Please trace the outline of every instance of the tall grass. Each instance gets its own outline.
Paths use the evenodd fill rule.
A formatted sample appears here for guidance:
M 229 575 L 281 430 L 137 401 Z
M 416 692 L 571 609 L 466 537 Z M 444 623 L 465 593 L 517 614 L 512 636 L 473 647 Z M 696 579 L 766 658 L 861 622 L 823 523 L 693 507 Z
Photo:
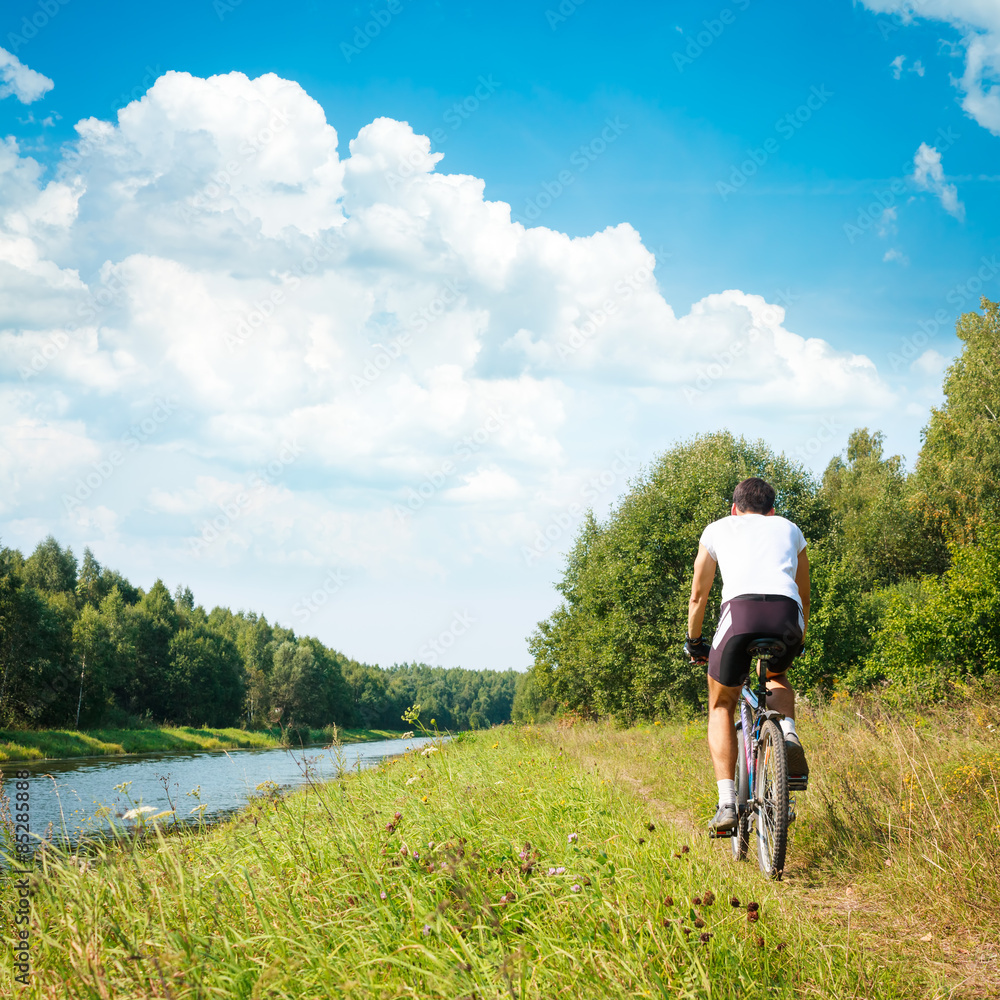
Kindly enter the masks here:
M 25 996 L 44 998 L 172 997 L 413 998 L 691 997 L 738 998 L 916 996 L 914 978 L 904 968 L 881 965 L 835 928 L 783 907 L 784 886 L 764 882 L 753 867 L 734 865 L 705 839 L 660 818 L 636 790 L 558 746 L 564 734 L 505 728 L 412 753 L 379 768 L 281 798 L 267 793 L 234 820 L 201 834 L 149 832 L 71 856 L 43 850 L 33 880 L 34 979 Z M 7 884 L 0 893 L 7 937 L 14 890 Z M 0 966 L 0 992 L 13 987 L 9 963 Z M 669 739 L 652 735 L 669 759 Z
M 788 914 L 797 910 L 853 933 L 883 964 L 904 963 L 926 984 L 940 983 L 942 992 L 930 996 L 1000 997 L 1000 699 L 995 691 L 957 683 L 951 704 L 912 712 L 888 711 L 877 698 L 853 699 L 841 696 L 823 708 L 800 708 L 797 727 L 806 748 L 811 771 L 809 792 L 796 794 L 797 819 L 792 827 L 782 900 Z M 613 780 L 632 785 L 663 813 L 697 834 L 715 809 L 715 786 L 708 759 L 703 719 L 689 722 L 639 726 L 623 732 L 600 724 L 543 729 L 551 740 Z

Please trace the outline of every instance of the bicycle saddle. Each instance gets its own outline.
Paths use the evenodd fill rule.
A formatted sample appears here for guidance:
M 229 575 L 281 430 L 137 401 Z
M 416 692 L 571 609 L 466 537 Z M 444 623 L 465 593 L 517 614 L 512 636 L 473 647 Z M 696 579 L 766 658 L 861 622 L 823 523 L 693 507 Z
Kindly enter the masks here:
M 747 648 L 751 657 L 775 658 L 781 656 L 786 652 L 787 648 L 786 644 L 780 640 L 772 638 L 760 637 L 750 641 Z

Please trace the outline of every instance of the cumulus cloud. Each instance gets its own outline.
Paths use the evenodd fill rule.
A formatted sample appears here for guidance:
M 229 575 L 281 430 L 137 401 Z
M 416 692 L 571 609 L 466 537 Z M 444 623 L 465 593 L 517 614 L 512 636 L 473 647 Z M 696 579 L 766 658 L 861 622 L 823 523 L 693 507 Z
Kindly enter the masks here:
M 41 98 L 55 86 L 52 80 L 22 64 L 16 56 L 0 47 L 0 99 L 13 95 L 23 104 L 29 104 Z
M 946 22 L 963 32 L 962 44 L 966 57 L 964 73 L 958 84 L 963 92 L 962 107 L 977 123 L 1000 136 L 1000 6 L 993 0 L 863 0 L 865 7 L 884 16 L 879 21 L 883 35 L 887 37 L 916 18 Z M 894 60 L 894 74 L 898 80 L 902 64 L 897 68 Z M 914 65 L 914 70 L 923 76 L 923 66 Z
M 628 223 L 580 238 L 512 221 L 508 204 L 486 200 L 482 178 L 443 172 L 428 140 L 404 122 L 379 117 L 343 148 L 320 107 L 299 85 L 271 74 L 252 80 L 237 72 L 204 80 L 171 71 L 111 122 L 90 118 L 77 123 L 78 140 L 50 178 L 9 139 L 0 151 L 0 286 L 2 362 L 7 379 L 0 456 L 0 489 L 11 523 L 45 522 L 124 549 L 155 546 L 192 572 L 237 565 L 336 568 L 385 579 L 406 571 L 441 580 L 478 559 L 522 573 L 535 564 L 528 554 L 566 549 L 582 509 L 611 501 L 649 456 L 689 430 L 723 427 L 758 434 L 782 417 L 773 443 L 790 449 L 816 438 L 822 421 L 876 420 L 898 402 L 870 359 L 786 329 L 784 308 L 741 289 L 722 290 L 678 311 L 665 301 L 654 276 L 655 257 Z
M 895 248 L 891 248 L 883 255 L 883 262 L 899 262 L 900 264 L 907 265 L 909 264 L 909 258 L 899 250 Z
M 925 143 L 921 143 L 914 157 L 914 169 L 913 180 L 920 187 L 931 192 L 937 197 L 947 212 L 961 221 L 965 218 L 965 206 L 959 200 L 956 186 L 946 181 L 940 154 L 935 147 L 930 147 Z

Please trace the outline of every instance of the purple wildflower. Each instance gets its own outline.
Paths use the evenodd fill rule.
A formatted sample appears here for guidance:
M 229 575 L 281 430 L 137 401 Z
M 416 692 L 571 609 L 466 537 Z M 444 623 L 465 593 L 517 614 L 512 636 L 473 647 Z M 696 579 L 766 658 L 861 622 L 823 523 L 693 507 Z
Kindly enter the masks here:
M 427 924 L 423 925 L 422 933 L 424 937 L 429 936 L 431 932 L 431 927 Z
M 581 886 L 578 884 L 574 884 L 571 888 L 572 892 L 576 893 L 581 891 Z
M 568 835 L 568 842 L 573 843 L 577 841 L 578 837 L 578 833 L 574 832 Z
M 565 867 L 557 867 L 555 870 L 555 874 L 559 875 L 564 874 L 566 870 Z
M 387 894 L 385 890 L 381 890 L 380 895 L 381 899 L 385 900 L 387 898 Z
M 548 875 L 552 875 L 556 874 L 556 870 L 553 866 L 548 869 Z

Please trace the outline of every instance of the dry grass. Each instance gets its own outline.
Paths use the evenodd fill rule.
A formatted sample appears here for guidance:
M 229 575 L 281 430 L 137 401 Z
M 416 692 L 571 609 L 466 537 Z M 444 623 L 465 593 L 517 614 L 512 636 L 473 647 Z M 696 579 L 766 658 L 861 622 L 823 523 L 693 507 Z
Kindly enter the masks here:
M 967 688 L 954 706 L 905 717 L 884 712 L 876 701 L 841 699 L 817 711 L 801 710 L 798 728 L 808 752 L 812 777 L 809 793 L 799 793 L 781 904 L 788 918 L 797 913 L 847 933 L 885 965 L 907 965 L 926 985 L 928 997 L 1000 997 L 1000 705 Z M 715 787 L 708 760 L 704 722 L 642 726 L 622 732 L 605 723 L 544 728 L 545 736 L 603 776 L 635 787 L 660 814 L 699 836 L 714 809 Z M 717 847 L 721 859 L 728 863 L 726 844 Z

